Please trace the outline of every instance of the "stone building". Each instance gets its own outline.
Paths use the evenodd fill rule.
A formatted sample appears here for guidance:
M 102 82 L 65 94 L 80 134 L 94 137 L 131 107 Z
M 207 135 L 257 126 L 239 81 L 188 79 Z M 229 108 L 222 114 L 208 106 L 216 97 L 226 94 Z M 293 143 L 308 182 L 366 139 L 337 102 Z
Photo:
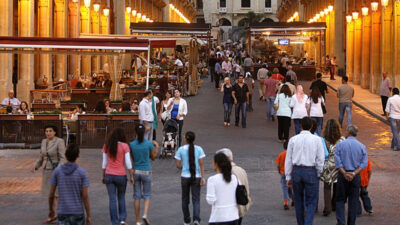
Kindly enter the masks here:
M 130 24 L 138 22 L 193 22 L 196 14 L 195 0 L 0 0 L 0 36 L 77 38 L 92 34 L 107 34 L 130 35 Z M 8 90 L 13 89 L 13 76 L 18 79 L 17 92 L 17 98 L 30 102 L 30 90 L 34 89 L 34 83 L 41 75 L 46 75 L 51 86 L 52 81 L 67 80 L 69 75 L 87 74 L 92 72 L 99 73 L 107 58 L 97 56 L 59 55 L 43 54 L 39 55 L 29 54 L 8 54 L 0 53 L 0 99 L 6 98 Z

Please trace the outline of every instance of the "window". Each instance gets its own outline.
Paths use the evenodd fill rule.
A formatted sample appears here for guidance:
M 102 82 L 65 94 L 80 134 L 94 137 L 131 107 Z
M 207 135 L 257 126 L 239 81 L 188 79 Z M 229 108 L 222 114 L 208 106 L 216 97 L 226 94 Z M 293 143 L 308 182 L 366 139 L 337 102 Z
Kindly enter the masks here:
M 250 4 L 251 0 L 241 0 L 241 7 L 244 8 L 250 8 L 251 6 L 251 2 Z
M 203 9 L 203 0 L 197 0 L 197 9 Z
M 271 0 L 265 0 L 265 8 L 271 8 Z
M 226 0 L 220 0 L 220 8 L 226 8 Z

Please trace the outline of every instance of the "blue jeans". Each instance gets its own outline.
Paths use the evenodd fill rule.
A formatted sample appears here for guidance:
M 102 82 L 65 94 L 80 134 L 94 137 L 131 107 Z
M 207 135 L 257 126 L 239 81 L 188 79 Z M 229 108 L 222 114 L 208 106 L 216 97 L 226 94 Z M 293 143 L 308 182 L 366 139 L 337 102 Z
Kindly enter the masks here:
M 390 125 L 392 132 L 393 136 L 391 144 L 391 148 L 395 148 L 393 149 L 398 150 L 400 149 L 400 140 L 399 136 L 400 126 L 400 120 L 398 119 L 389 118 Z
M 225 103 L 223 104 L 224 106 L 224 122 L 230 123 L 231 117 L 231 115 L 233 103 Z
M 300 133 L 301 131 L 301 120 L 303 119 L 293 119 L 294 122 L 295 132 L 296 135 Z
M 347 126 L 353 125 L 352 124 L 352 103 L 350 102 L 341 102 L 343 103 L 339 103 L 339 122 L 341 126 L 343 121 L 345 112 L 346 112 L 347 116 Z
M 151 195 L 152 175 L 149 175 L 137 174 L 135 172 L 134 177 L 134 194 L 133 196 L 135 200 L 146 199 L 151 199 Z
M 111 221 L 113 225 L 118 225 L 122 221 L 126 221 L 127 214 L 126 212 L 125 199 L 125 195 L 127 183 L 127 179 L 126 176 L 122 176 L 112 175 L 106 174 L 105 179 L 105 183 L 107 188 L 109 199 L 109 209 L 110 213 Z M 117 207 L 117 199 L 118 201 L 118 210 Z
M 281 177 L 281 185 L 283 193 L 283 196 L 284 200 L 289 200 L 289 198 L 293 200 L 293 192 L 292 188 L 288 188 L 286 182 L 285 174 L 282 174 Z
M 252 111 L 253 110 L 252 101 L 252 94 L 249 94 L 249 104 L 247 105 L 247 109 L 248 111 Z
M 184 222 L 186 223 L 190 223 L 191 221 L 190 213 L 189 209 L 190 199 L 190 191 L 192 196 L 193 212 L 193 221 L 197 221 L 200 222 L 200 178 L 196 178 L 193 182 L 190 178 L 185 178 L 181 177 L 182 199 L 182 209 L 184 216 Z
M 345 179 L 342 173 L 339 172 L 338 177 L 336 192 L 336 214 L 337 224 L 342 225 L 340 224 L 355 225 L 356 223 L 356 218 L 358 201 L 359 197 L 360 185 L 360 176 L 358 173 L 350 182 Z M 345 218 L 345 204 L 348 199 L 348 213 L 347 224 Z
M 268 97 L 266 98 L 267 106 L 267 119 L 270 120 L 273 115 L 274 117 L 275 111 L 273 106 L 274 106 L 275 97 Z
M 84 225 L 85 223 L 85 218 L 84 214 L 76 215 L 59 214 L 57 215 L 58 219 L 58 224 L 61 225 Z
M 371 201 L 368 195 L 367 187 L 361 187 L 360 192 L 360 197 L 361 199 L 363 204 L 364 210 L 368 212 L 372 211 L 372 208 Z M 362 206 L 360 201 L 358 198 L 357 215 L 361 215 L 362 213 Z
M 153 140 L 153 122 L 146 121 L 148 125 L 149 127 L 150 125 L 150 129 L 148 132 L 146 129 L 144 136 L 145 139 L 151 141 Z M 144 124 L 142 120 L 141 123 L 142 124 Z
M 293 173 L 292 177 L 293 181 L 293 188 L 294 198 L 296 213 L 297 225 L 312 225 L 313 223 L 314 215 L 317 207 L 318 201 L 319 180 L 317 174 L 316 168 L 302 168 L 293 166 Z M 306 212 L 306 216 L 304 216 L 304 212 Z
M 311 119 L 316 121 L 317 123 L 317 130 L 316 130 L 318 135 L 321 136 L 321 134 L 323 123 L 323 117 L 311 117 Z
M 242 118 L 242 126 L 246 126 L 246 102 L 242 103 L 239 103 L 235 105 L 235 125 L 237 125 L 239 124 L 240 116 L 240 112 L 241 110 Z

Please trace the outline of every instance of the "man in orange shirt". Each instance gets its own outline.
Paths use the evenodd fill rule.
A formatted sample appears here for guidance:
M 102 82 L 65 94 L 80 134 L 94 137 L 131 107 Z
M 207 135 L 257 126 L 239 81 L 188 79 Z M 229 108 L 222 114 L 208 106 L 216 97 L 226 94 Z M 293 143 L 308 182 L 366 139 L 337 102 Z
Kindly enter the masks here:
M 368 164 L 367 168 L 366 168 L 360 172 L 361 182 L 360 189 L 361 187 L 360 193 L 360 197 L 363 203 L 364 210 L 370 215 L 374 214 L 373 213 L 371 202 L 370 197 L 369 199 L 367 188 L 369 184 L 369 181 L 371 177 L 372 172 L 371 165 L 370 161 L 368 159 Z M 360 216 L 361 216 L 362 212 L 361 202 L 358 199 L 358 208 L 357 215 Z
M 283 143 L 284 151 L 279 154 L 276 160 L 278 172 L 281 176 L 281 184 L 283 192 L 284 204 L 284 209 L 287 210 L 289 209 L 288 200 L 289 197 L 292 201 L 292 206 L 294 206 L 293 196 L 292 191 L 292 189 L 287 187 L 285 175 L 285 167 L 284 169 L 285 164 L 286 152 L 288 144 L 288 141 L 287 141 Z

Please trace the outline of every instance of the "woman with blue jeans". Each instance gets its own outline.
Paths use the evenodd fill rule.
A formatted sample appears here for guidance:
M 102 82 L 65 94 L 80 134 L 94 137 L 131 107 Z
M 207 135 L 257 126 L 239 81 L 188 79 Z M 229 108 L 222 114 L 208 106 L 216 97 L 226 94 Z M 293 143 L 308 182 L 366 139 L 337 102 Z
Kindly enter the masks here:
M 303 118 L 308 116 L 307 112 L 306 103 L 308 96 L 304 93 L 302 85 L 298 85 L 297 88 L 295 96 L 291 98 L 290 106 L 293 110 L 292 115 L 292 119 L 294 122 L 295 129 L 295 133 L 296 135 L 300 133 L 301 132 L 301 128 L 300 124 L 302 119 Z
M 204 172 L 204 161 L 205 155 L 203 150 L 200 146 L 194 145 L 195 135 L 193 132 L 190 131 L 185 134 L 185 141 L 188 144 L 179 148 L 175 155 L 176 163 L 177 168 L 182 170 L 181 175 L 182 201 L 182 209 L 184 216 L 184 225 L 189 225 L 191 221 L 190 213 L 189 209 L 190 197 L 190 191 L 192 196 L 193 214 L 193 225 L 200 225 L 200 192 L 201 186 L 205 185 Z
M 221 87 L 220 91 L 225 94 L 223 96 L 224 114 L 224 126 L 230 126 L 230 123 L 232 108 L 234 101 L 232 95 L 232 89 L 231 80 L 228 76 L 224 79 L 224 83 Z
M 321 133 L 323 124 L 323 115 L 322 104 L 325 105 L 324 101 L 325 101 L 323 97 L 322 98 L 321 93 L 318 87 L 314 87 L 311 92 L 310 97 L 307 101 L 307 107 L 310 111 L 310 115 L 311 119 L 316 121 L 318 125 L 317 129 L 317 133 L 320 137 Z
M 106 184 L 109 198 L 109 208 L 112 225 L 120 225 L 125 224 L 127 215 L 126 213 L 125 198 L 126 186 L 127 184 L 126 169 L 129 169 L 130 181 L 133 185 L 133 172 L 130 157 L 130 151 L 129 147 L 126 143 L 126 137 L 122 128 L 117 128 L 112 131 L 102 149 L 103 155 L 103 162 L 102 166 L 103 170 L 103 183 Z M 117 207 L 117 200 L 118 202 L 118 210 Z
M 134 204 L 136 219 L 136 225 L 141 225 L 143 224 L 140 217 L 140 200 L 144 198 L 144 210 L 143 214 L 142 219 L 145 225 L 150 225 L 148 217 L 148 213 L 150 205 L 151 194 L 152 176 L 152 169 L 150 159 L 155 160 L 157 156 L 158 145 L 155 141 L 151 142 L 148 140 L 144 139 L 145 127 L 140 123 L 136 128 L 137 139 L 130 143 L 131 156 L 133 157 L 134 181 Z

